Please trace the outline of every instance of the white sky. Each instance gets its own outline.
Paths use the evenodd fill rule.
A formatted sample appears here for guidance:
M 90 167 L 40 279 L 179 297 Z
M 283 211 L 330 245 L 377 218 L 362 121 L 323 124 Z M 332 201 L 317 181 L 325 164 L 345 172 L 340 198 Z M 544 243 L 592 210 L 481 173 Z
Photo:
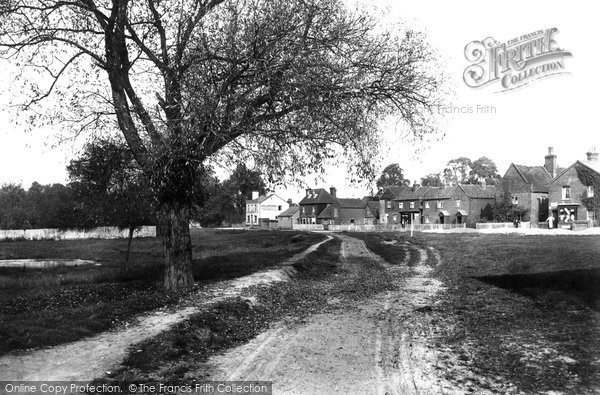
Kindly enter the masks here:
M 425 31 L 431 44 L 440 54 L 445 63 L 455 95 L 452 104 L 459 107 L 495 106 L 496 114 L 456 114 L 446 117 L 445 138 L 431 143 L 430 147 L 416 156 L 414 148 L 399 140 L 393 126 L 386 131 L 387 152 L 380 158 L 381 169 L 391 163 L 399 162 L 409 180 L 416 180 L 428 173 L 439 172 L 449 160 L 461 156 L 466 156 L 474 160 L 484 155 L 495 161 L 502 175 L 511 162 L 528 165 L 542 165 L 548 146 L 554 146 L 560 166 L 566 166 L 578 159 L 585 159 L 585 152 L 592 146 L 600 147 L 597 120 L 600 86 L 597 67 L 600 63 L 600 54 L 593 28 L 600 10 L 593 2 L 581 2 L 570 5 L 557 1 L 449 2 L 445 1 L 409 2 L 374 0 L 370 2 L 383 9 L 389 8 L 389 18 L 402 20 L 415 29 Z M 558 46 L 572 52 L 573 57 L 565 59 L 567 74 L 543 79 L 511 92 L 495 93 L 497 86 L 475 90 L 468 87 L 462 82 L 462 74 L 468 64 L 463 55 L 464 46 L 474 40 L 480 40 L 490 36 L 501 42 L 538 30 L 556 27 L 560 30 L 555 38 Z M 8 102 L 6 88 L 10 82 L 5 72 L 0 75 L 0 183 L 21 182 L 26 188 L 34 181 L 45 183 L 66 181 L 66 164 L 73 154 L 67 144 L 52 149 L 53 141 L 48 132 L 38 131 L 27 134 L 11 123 L 3 110 Z M 365 187 L 351 187 L 343 168 L 333 168 L 323 181 L 315 185 L 313 178 L 306 181 L 315 187 L 337 186 L 339 197 L 361 197 L 369 190 Z M 302 195 L 297 188 L 275 191 L 283 198 L 291 197 L 297 202 Z M 8 66 L 0 62 L 1 69 L 6 70 Z

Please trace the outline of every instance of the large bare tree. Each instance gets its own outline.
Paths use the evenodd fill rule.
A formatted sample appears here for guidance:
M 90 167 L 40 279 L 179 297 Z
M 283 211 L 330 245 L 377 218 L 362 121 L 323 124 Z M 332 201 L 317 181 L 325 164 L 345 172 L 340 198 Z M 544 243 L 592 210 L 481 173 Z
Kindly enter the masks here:
M 76 131 L 98 132 L 115 120 L 137 162 L 150 178 L 164 231 L 165 262 L 165 288 L 171 290 L 192 285 L 192 250 L 188 223 L 192 196 L 205 163 L 214 158 L 224 161 L 252 160 L 267 170 L 271 181 L 302 176 L 308 170 L 320 171 L 328 163 L 335 163 L 340 153 L 350 159 L 350 170 L 363 177 L 373 177 L 378 137 L 378 122 L 388 116 L 399 116 L 415 138 L 435 130 L 430 118 L 441 78 L 431 67 L 432 55 L 420 34 L 407 30 L 387 29 L 366 13 L 347 9 L 339 0 L 5 0 L 0 5 L 0 47 L 3 56 L 23 69 L 27 89 L 20 88 L 28 97 L 22 108 L 53 122 L 68 123 Z

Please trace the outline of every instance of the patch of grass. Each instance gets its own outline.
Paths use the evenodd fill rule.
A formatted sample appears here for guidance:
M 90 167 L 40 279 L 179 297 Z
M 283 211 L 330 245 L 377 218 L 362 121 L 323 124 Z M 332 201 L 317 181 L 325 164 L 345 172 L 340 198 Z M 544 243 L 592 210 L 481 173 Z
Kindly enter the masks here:
M 448 380 L 456 382 L 458 371 L 470 371 L 494 381 L 498 392 L 542 392 L 560 389 L 567 393 L 582 393 L 592 391 L 600 380 L 600 333 L 598 329 L 600 313 L 591 308 L 598 305 L 597 276 L 600 259 L 600 245 L 597 236 L 545 236 L 440 234 L 417 234 L 414 241 L 417 245 L 434 247 L 440 254 L 442 261 L 435 269 L 436 275 L 443 280 L 446 289 L 430 313 L 434 343 Z
M 253 287 L 248 293 L 258 301 L 254 306 L 248 305 L 247 301 L 239 298 L 222 302 L 148 341 L 141 343 L 128 357 L 121 368 L 110 376 L 115 381 L 136 379 L 147 379 L 168 382 L 189 378 L 203 379 L 202 364 L 212 355 L 248 341 L 267 329 L 275 322 L 284 322 L 290 325 L 304 321 L 308 316 L 341 308 L 339 303 L 328 303 L 333 300 L 360 300 L 381 292 L 392 285 L 388 275 L 381 265 L 365 265 L 364 260 L 358 259 L 341 263 L 339 253 L 341 241 L 334 238 L 294 265 L 299 274 L 289 282 Z
M 92 265 L 35 269 L 0 268 L 0 292 L 4 289 L 24 289 L 77 284 L 138 280 L 159 281 L 162 277 L 164 254 L 161 240 L 157 238 L 141 238 L 133 240 L 131 254 L 127 273 L 123 273 L 122 268 L 127 249 L 127 241 L 120 239 L 105 240 L 97 239 L 90 240 L 32 241 L 1 243 L 0 259 L 78 259 L 91 260 L 101 264 L 100 266 Z M 194 229 L 192 233 L 195 278 L 202 279 L 231 278 L 231 275 L 247 274 L 248 261 L 257 261 L 252 265 L 259 269 L 280 258 L 290 256 L 307 246 L 321 240 L 324 236 L 312 233 L 264 231 Z M 269 258 L 259 262 L 261 258 L 255 258 L 256 252 L 270 254 Z
M 138 281 L 129 283 L 86 284 L 77 286 L 63 287 L 53 292 L 46 292 L 42 290 L 34 290 L 11 298 L 3 297 L 0 302 L 0 355 L 11 351 L 57 345 L 72 341 L 101 332 L 124 322 L 140 312 L 175 304 L 181 295 L 165 294 L 158 284 L 151 284 Z
M 36 269 L 26 272 L 24 277 L 7 272 L 23 287 L 1 290 L 0 298 L 0 354 L 23 349 L 51 346 L 80 339 L 111 328 L 141 313 L 157 308 L 175 304 L 182 295 L 165 295 L 161 288 L 160 280 L 162 269 L 157 265 L 150 266 L 138 265 L 124 278 L 120 272 L 115 261 L 105 267 L 60 267 L 49 269 L 50 273 Z M 208 251 L 210 246 L 221 246 L 212 251 L 220 255 L 196 260 L 193 268 L 197 282 L 201 281 L 200 286 L 221 279 L 229 279 L 248 274 L 278 263 L 305 249 L 310 245 L 322 239 L 322 235 L 293 232 L 270 232 L 266 231 L 248 232 L 205 232 L 200 235 L 207 236 L 203 250 Z M 80 244 L 70 242 L 59 246 L 44 247 L 47 254 L 64 252 L 69 256 L 71 247 L 77 251 L 89 253 L 100 246 L 110 246 L 115 240 L 84 241 Z M 236 252 L 229 254 L 227 248 L 222 246 L 223 242 L 233 245 L 236 237 L 240 238 L 241 244 L 246 246 L 247 252 L 243 254 Z M 148 257 L 154 254 L 150 248 Z M 144 239 L 142 245 L 151 241 Z M 272 242 L 273 246 L 262 247 Z M 115 250 L 105 254 L 116 254 L 114 245 Z

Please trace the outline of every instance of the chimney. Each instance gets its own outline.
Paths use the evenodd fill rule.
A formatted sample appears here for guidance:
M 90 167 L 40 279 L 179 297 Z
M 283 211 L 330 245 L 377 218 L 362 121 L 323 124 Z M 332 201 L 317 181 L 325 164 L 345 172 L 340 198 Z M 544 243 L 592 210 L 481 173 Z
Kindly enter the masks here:
M 553 147 L 548 147 L 548 153 L 545 157 L 545 162 L 544 166 L 553 179 L 554 178 L 555 178 L 557 174 L 557 157 L 554 153 L 554 151 Z
M 309 196 L 311 192 L 311 190 L 312 189 L 308 188 L 306 190 L 306 196 Z
M 598 160 L 599 153 L 597 152 L 596 147 L 592 147 L 589 152 L 586 153 L 587 157 L 587 160 L 593 162 L 597 162 Z
M 484 191 L 486 188 L 486 182 L 485 178 L 482 178 L 481 181 L 481 187 Z
M 420 186 L 417 182 L 416 179 L 413 184 L 412 189 L 413 192 L 417 190 Z
M 258 199 L 259 195 L 259 192 L 257 191 L 252 191 L 252 200 L 254 200 Z
M 287 201 L 289 207 L 292 207 L 293 206 L 293 202 L 291 198 L 290 197 Z
M 330 193 L 333 197 L 337 197 L 336 194 L 336 188 L 334 187 L 330 187 Z

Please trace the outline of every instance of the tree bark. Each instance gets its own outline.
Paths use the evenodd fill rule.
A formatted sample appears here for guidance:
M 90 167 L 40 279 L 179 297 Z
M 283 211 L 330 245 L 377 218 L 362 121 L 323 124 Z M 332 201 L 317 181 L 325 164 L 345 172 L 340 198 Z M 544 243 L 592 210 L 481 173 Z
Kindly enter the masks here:
M 192 248 L 189 225 L 190 205 L 176 202 L 171 202 L 162 204 L 160 211 L 160 215 L 162 224 L 163 236 L 163 244 L 165 252 L 164 281 L 164 286 L 166 291 L 176 291 L 193 285 L 192 262 Z
M 128 264 L 130 256 L 130 252 L 133 236 L 135 231 L 135 227 L 130 227 L 129 229 L 128 240 L 126 258 L 123 267 L 123 272 L 125 275 L 128 271 Z

